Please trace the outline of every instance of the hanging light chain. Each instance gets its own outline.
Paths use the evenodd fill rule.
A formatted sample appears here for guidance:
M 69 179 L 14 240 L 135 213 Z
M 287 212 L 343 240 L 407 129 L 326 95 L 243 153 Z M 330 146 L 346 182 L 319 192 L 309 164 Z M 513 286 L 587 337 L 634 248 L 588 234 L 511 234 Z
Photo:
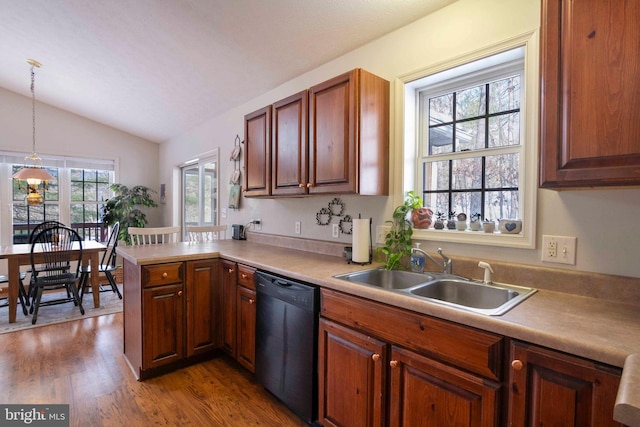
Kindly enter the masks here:
M 35 99 L 35 79 L 34 64 L 32 64 L 31 69 L 31 82 L 32 104 L 32 125 L 33 129 L 32 136 L 33 134 L 32 141 L 32 150 L 33 156 L 36 156 L 36 111 L 35 113 L 36 108 Z

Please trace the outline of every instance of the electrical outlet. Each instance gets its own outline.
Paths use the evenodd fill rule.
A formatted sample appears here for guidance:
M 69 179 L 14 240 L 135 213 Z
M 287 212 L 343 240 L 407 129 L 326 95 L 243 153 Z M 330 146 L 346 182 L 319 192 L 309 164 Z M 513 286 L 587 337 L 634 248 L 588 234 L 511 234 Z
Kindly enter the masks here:
M 576 237 L 568 236 L 557 236 L 543 235 L 542 248 L 542 261 L 563 264 L 575 265 L 576 261 L 577 240 Z
M 295 234 L 301 234 L 301 221 L 296 221 L 295 224 Z
M 255 219 L 254 222 L 254 230 L 257 231 L 261 231 L 262 229 L 262 220 L 260 219 Z
M 332 237 L 335 238 L 339 238 L 339 232 L 340 232 L 339 228 L 339 224 L 332 224 Z

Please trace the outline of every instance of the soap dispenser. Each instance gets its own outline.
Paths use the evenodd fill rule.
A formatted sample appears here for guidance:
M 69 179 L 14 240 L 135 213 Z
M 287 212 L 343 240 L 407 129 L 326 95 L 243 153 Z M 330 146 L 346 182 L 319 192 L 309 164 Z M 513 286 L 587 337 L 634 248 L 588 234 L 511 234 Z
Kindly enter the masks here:
M 416 243 L 413 249 L 412 248 L 410 261 L 411 271 L 420 273 L 424 273 L 425 261 L 425 256 L 421 252 L 420 247 L 420 243 Z

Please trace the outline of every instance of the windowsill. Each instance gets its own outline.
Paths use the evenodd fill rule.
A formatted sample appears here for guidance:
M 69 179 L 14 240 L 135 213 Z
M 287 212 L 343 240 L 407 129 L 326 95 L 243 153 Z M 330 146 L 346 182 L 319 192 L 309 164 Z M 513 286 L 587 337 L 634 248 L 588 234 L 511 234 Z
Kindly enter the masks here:
M 422 240 L 448 242 L 469 244 L 530 249 L 535 248 L 535 242 L 532 236 L 530 237 L 525 234 L 525 228 L 520 234 L 504 234 L 499 232 L 487 233 L 481 230 L 477 231 L 468 230 L 462 231 L 445 229 L 441 230 L 431 229 L 419 229 L 413 228 L 413 234 L 412 238 L 415 240 Z M 389 230 L 390 226 L 383 226 L 384 230 L 378 230 L 378 236 L 380 231 L 384 231 L 384 236 Z

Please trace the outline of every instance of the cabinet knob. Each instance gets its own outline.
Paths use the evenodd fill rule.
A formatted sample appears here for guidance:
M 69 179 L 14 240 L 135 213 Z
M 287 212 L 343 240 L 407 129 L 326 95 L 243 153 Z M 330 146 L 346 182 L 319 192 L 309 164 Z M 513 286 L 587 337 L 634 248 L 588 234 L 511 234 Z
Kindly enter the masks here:
M 168 277 L 168 273 L 166 272 L 165 271 L 162 275 L 162 278 L 166 278 Z
M 177 292 L 177 294 L 180 298 L 182 295 L 183 291 L 181 290 Z
M 234 271 L 234 269 L 230 268 L 228 269 L 228 273 L 233 273 Z
M 374 353 L 371 357 L 373 361 L 378 361 L 380 358 L 380 354 Z
M 311 188 L 312 187 L 312 183 L 307 183 L 306 186 L 307 188 Z
M 244 280 L 245 279 L 249 276 L 247 274 L 243 273 L 242 272 L 241 276 Z
M 305 184 L 304 183 L 300 183 L 299 186 L 300 188 L 304 188 L 305 186 Z
M 520 371 L 523 367 L 523 362 L 517 359 L 516 359 L 511 362 L 511 364 L 512 368 L 516 371 Z
M 391 360 L 390 363 L 389 362 L 391 368 L 396 368 L 398 365 L 398 361 L 396 360 Z
M 254 299 L 250 299 L 248 300 L 249 304 L 254 304 L 255 302 L 255 300 Z

